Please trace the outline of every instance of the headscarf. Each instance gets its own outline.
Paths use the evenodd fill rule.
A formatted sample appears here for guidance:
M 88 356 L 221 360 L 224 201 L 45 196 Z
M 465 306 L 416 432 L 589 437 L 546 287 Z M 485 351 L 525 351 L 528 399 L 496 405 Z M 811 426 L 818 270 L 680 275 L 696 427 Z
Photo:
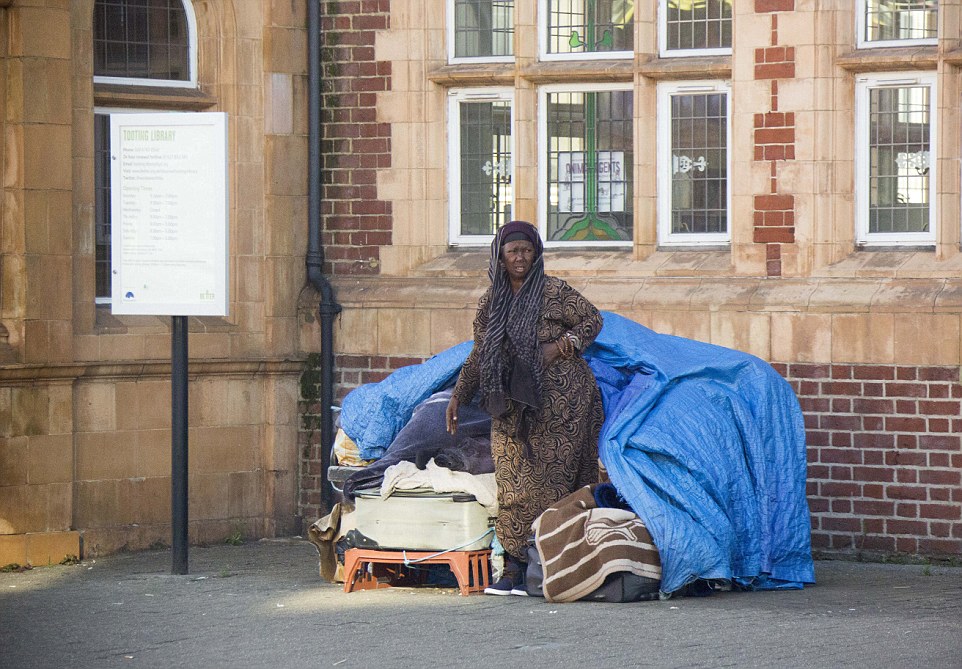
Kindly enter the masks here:
M 525 442 L 534 416 L 541 405 L 542 356 L 537 336 L 538 324 L 541 312 L 545 281 L 543 251 L 543 244 L 536 228 L 526 221 L 512 221 L 499 229 L 492 243 L 488 275 L 491 282 L 491 292 L 488 304 L 488 324 L 481 351 L 480 388 L 482 406 L 495 418 L 505 418 L 511 404 L 515 405 L 518 422 L 510 427 Z M 518 294 L 513 293 L 509 277 L 501 262 L 501 251 L 508 237 L 517 238 L 515 233 L 522 233 L 534 247 L 534 256 L 531 267 Z

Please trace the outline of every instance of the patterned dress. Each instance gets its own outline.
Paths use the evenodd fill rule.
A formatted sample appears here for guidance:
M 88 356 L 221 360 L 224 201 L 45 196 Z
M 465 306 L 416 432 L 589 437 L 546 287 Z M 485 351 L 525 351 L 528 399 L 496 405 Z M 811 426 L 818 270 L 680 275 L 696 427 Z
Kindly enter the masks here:
M 597 443 L 603 419 L 601 398 L 594 375 L 580 354 L 595 338 L 602 328 L 602 318 L 597 309 L 577 291 L 559 278 L 546 276 L 541 316 L 538 323 L 538 343 L 554 342 L 567 332 L 577 336 L 580 341 L 579 353 L 570 359 L 557 358 L 542 374 L 542 404 L 528 438 L 530 457 L 526 457 L 524 446 L 514 434 L 517 421 L 511 410 L 504 418 L 492 420 L 491 445 L 495 469 L 499 510 L 495 527 L 499 541 L 508 553 L 524 562 L 533 521 L 552 504 L 584 486 L 598 483 Z M 454 392 L 460 404 L 468 403 L 478 390 L 480 375 L 480 353 L 488 322 L 489 289 L 480 300 L 474 323 L 474 346 L 461 371 Z

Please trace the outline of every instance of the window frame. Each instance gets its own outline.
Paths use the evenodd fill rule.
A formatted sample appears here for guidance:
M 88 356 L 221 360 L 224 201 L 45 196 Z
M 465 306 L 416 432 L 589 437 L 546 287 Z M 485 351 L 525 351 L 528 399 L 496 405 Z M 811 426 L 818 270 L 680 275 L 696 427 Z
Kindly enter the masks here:
M 448 226 L 449 242 L 451 246 L 479 246 L 490 245 L 494 235 L 466 235 L 461 233 L 461 214 L 460 131 L 460 106 L 463 102 L 476 101 L 505 101 L 509 103 L 511 111 L 511 138 L 510 143 L 512 192 L 511 197 L 512 211 L 516 211 L 517 195 L 516 163 L 516 119 L 515 90 L 509 87 L 490 88 L 465 88 L 449 89 L 447 96 L 447 145 L 448 167 L 447 172 L 448 194 Z
M 185 13 L 188 36 L 187 44 L 188 52 L 188 64 L 189 76 L 187 80 L 156 79 L 135 77 L 125 77 L 94 75 L 93 80 L 94 84 L 100 84 L 145 87 L 157 87 L 195 89 L 198 87 L 198 63 L 197 30 L 196 16 L 192 4 L 189 0 L 179 0 Z
M 732 47 L 722 48 L 690 49 L 668 49 L 668 32 L 667 21 L 668 15 L 667 0 L 658 0 L 658 38 L 659 56 L 665 58 L 720 56 L 730 56 L 733 52 Z M 734 0 L 732 0 L 732 35 L 735 28 Z
M 902 47 L 909 46 L 938 45 L 938 34 L 932 38 L 912 39 L 882 40 L 868 41 L 866 31 L 867 27 L 866 20 L 869 0 L 857 0 L 855 21 L 856 25 L 856 45 L 857 49 Z M 938 17 L 940 7 L 936 7 L 936 24 L 938 33 Z
M 539 0 L 537 9 L 538 15 L 537 23 L 538 35 L 538 53 L 540 61 L 579 61 L 602 60 L 623 60 L 634 59 L 635 51 L 611 51 L 575 53 L 548 53 L 548 21 L 550 0 Z M 632 18 L 632 30 L 636 30 L 636 23 Z
M 542 159 L 547 150 L 547 98 L 550 93 L 565 92 L 588 92 L 625 91 L 634 96 L 634 86 L 631 82 L 621 83 L 597 82 L 598 83 L 551 84 L 538 87 L 538 104 L 537 123 L 538 127 L 537 150 L 538 179 L 537 196 L 537 215 L 538 227 L 546 248 L 631 248 L 637 238 L 637 221 L 634 202 L 630 202 L 632 213 L 632 238 L 625 241 L 581 241 L 577 242 L 557 241 L 549 241 L 547 231 L 548 195 L 548 168 L 547 161 Z M 632 124 L 632 142 L 630 148 L 633 162 L 636 158 L 635 136 L 637 135 L 634 115 L 631 120 Z M 636 183 L 632 183 L 631 191 L 634 199 L 636 192 Z M 636 182 L 636 175 L 633 169 L 632 176 Z
M 732 122 L 733 118 L 731 81 L 725 80 L 684 80 L 658 83 L 656 91 L 656 154 L 657 230 L 659 247 L 707 247 L 730 246 L 732 235 L 732 160 L 733 156 L 732 133 Z M 672 163 L 672 132 L 671 99 L 674 94 L 724 94 L 726 98 L 726 233 L 672 233 L 671 228 L 672 196 L 672 184 L 670 167 Z
M 938 234 L 937 184 L 938 180 L 938 74 L 934 72 L 896 72 L 892 73 L 876 73 L 856 78 L 855 85 L 855 239 L 857 245 L 865 247 L 935 246 Z M 929 89 L 929 181 L 928 186 L 929 208 L 929 232 L 869 232 L 869 193 L 870 161 L 868 157 L 869 141 L 869 90 L 876 88 L 893 88 L 926 85 Z
M 446 23 L 447 57 L 449 64 L 481 63 L 511 63 L 516 59 L 514 54 L 502 56 L 492 56 L 488 57 L 484 56 L 460 57 L 456 56 L 455 0 L 445 0 L 446 8 Z M 517 5 L 515 1 L 514 10 L 512 17 L 512 34 L 513 36 L 515 25 L 514 19 L 517 9 Z

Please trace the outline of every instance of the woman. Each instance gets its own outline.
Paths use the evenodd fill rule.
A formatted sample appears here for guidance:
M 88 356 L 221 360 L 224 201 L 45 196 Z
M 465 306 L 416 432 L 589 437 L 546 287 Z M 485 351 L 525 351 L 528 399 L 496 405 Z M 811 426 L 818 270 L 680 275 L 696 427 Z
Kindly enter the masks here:
M 598 482 L 597 443 L 603 417 L 600 394 L 592 372 L 580 354 L 594 340 L 603 325 L 601 315 L 593 305 L 561 279 L 544 275 L 542 242 L 536 228 L 524 221 L 512 221 L 499 230 L 492 244 L 488 275 L 492 284 L 479 301 L 474 324 L 474 346 L 462 368 L 446 413 L 446 427 L 452 435 L 457 429 L 458 409 L 479 391 L 482 407 L 492 415 L 491 442 L 499 507 L 494 530 L 506 553 L 504 576 L 485 593 L 527 595 L 524 585 L 526 551 L 532 522 L 553 503 L 584 486 Z

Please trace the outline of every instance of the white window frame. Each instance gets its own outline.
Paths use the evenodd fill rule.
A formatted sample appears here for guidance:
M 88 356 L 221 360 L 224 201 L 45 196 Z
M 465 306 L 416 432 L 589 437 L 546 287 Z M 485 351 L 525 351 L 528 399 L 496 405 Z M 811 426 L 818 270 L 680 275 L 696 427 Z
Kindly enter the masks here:
M 189 0 L 180 0 L 185 13 L 188 33 L 188 58 L 189 76 L 187 80 L 154 79 L 146 78 L 103 76 L 94 75 L 93 80 L 95 84 L 110 84 L 128 86 L 139 86 L 181 88 L 197 88 L 198 68 L 196 16 L 192 4 Z
M 634 58 L 634 51 L 611 51 L 576 53 L 548 53 L 548 24 L 549 0 L 538 0 L 538 19 L 537 23 L 539 51 L 539 60 L 544 61 L 568 61 L 591 60 L 625 60 Z M 641 0 L 635 0 L 637 5 Z M 635 24 L 633 19 L 633 30 Z M 516 0 L 521 2 L 526 0 Z
M 657 169 L 656 186 L 657 190 L 658 244 L 665 247 L 689 247 L 730 245 L 732 224 L 732 113 L 731 82 L 719 80 L 689 80 L 676 82 L 662 82 L 657 85 Z M 725 233 L 671 233 L 672 193 L 672 140 L 671 97 L 677 94 L 712 94 L 723 93 L 727 97 L 726 148 L 726 171 L 727 179 L 726 198 L 727 224 Z
M 467 88 L 449 90 L 447 106 L 448 114 L 447 122 L 448 130 L 448 170 L 447 168 L 449 201 L 448 215 L 450 244 L 454 246 L 481 246 L 490 244 L 495 235 L 465 235 L 461 233 L 461 184 L 460 161 L 460 120 L 459 107 L 463 102 L 496 101 L 507 101 L 511 106 L 511 140 L 510 145 L 511 155 L 512 211 L 516 211 L 516 180 L 515 176 L 516 154 L 516 130 L 514 88 Z
M 924 45 L 936 45 L 938 42 L 938 38 L 886 40 L 868 41 L 866 33 L 866 14 L 868 10 L 868 0 L 857 0 L 856 16 L 857 48 L 861 49 L 868 48 L 897 47 Z
M 658 32 L 659 56 L 667 58 L 728 55 L 732 55 L 732 48 L 682 49 L 668 49 L 667 17 L 668 11 L 667 4 L 668 0 L 658 0 Z M 735 19 L 734 12 L 734 0 L 732 1 L 733 9 L 732 26 L 733 32 Z
M 513 54 L 505 56 L 475 57 L 455 57 L 456 47 L 455 41 L 456 37 L 455 24 L 455 0 L 446 0 L 446 25 L 447 53 L 448 63 L 452 64 L 469 63 L 509 63 L 514 62 L 515 58 Z M 515 11 L 517 8 L 517 2 L 525 0 L 515 0 Z M 514 21 L 512 17 L 512 32 L 514 29 Z
M 914 246 L 931 246 L 936 243 L 938 219 L 937 212 L 938 120 L 937 73 L 919 73 L 899 72 L 859 77 L 855 83 L 855 166 L 856 244 L 873 247 Z M 881 87 L 901 87 L 927 85 L 930 91 L 929 182 L 929 232 L 901 233 L 869 233 L 869 182 L 870 162 L 868 158 L 869 136 L 869 90 Z
M 632 83 L 596 83 L 594 84 L 554 84 L 540 87 L 538 93 L 538 157 L 537 161 L 538 167 L 538 227 L 546 248 L 597 247 L 631 248 L 637 231 L 632 231 L 632 240 L 622 241 L 581 241 L 577 242 L 555 241 L 548 241 L 547 230 L 548 190 L 548 166 L 543 158 L 547 150 L 547 97 L 550 93 L 563 92 L 598 92 L 619 90 L 633 93 Z M 634 160 L 635 147 L 631 146 L 632 154 Z M 634 219 L 634 203 L 632 203 L 633 219 Z M 633 183 L 632 192 L 636 191 Z M 634 220 L 631 225 L 635 226 Z

